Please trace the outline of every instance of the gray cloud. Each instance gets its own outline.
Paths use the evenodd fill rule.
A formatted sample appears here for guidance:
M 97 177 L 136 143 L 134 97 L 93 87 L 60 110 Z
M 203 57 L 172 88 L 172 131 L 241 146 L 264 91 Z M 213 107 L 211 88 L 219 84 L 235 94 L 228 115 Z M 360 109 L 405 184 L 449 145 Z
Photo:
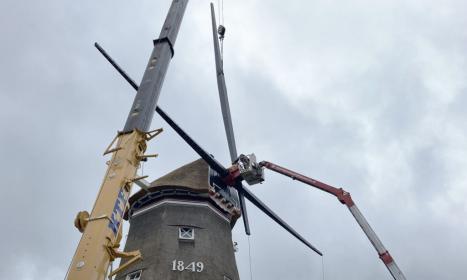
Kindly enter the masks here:
M 465 273 L 467 238 L 466 138 L 467 120 L 466 112 L 467 36 L 464 30 L 466 4 L 462 1 L 353 1 L 346 3 L 339 1 L 225 1 L 227 33 L 225 44 L 225 69 L 239 151 L 245 153 L 255 152 L 259 158 L 273 161 L 318 179 L 350 190 L 355 200 L 409 279 L 461 279 Z M 2 133 L 0 149 L 3 194 L 0 198 L 0 246 L 7 253 L 0 256 L 0 278 L 33 279 L 62 279 L 79 238 L 72 224 L 75 213 L 92 205 L 106 165 L 101 153 L 123 123 L 134 92 L 110 67 L 91 46 L 98 40 L 136 80 L 140 79 L 151 49 L 151 40 L 157 35 L 171 1 L 116 2 L 112 1 L 7 1 L 0 3 L 0 30 L 2 37 L 0 48 L 0 126 Z M 325 253 L 324 263 L 326 279 L 391 279 L 370 244 L 344 206 L 328 195 L 268 172 L 266 183 L 251 189 L 300 232 Z M 217 97 L 207 1 L 191 1 L 176 45 L 176 55 L 169 70 L 160 103 L 197 140 L 223 162 L 228 163 L 228 154 Z M 322 261 L 249 204 L 252 227 L 251 248 L 253 274 L 255 279 L 322 279 Z M 160 153 L 160 158 L 146 164 L 143 171 L 153 179 L 197 157 L 157 116 L 152 125 L 167 129 L 150 147 L 150 151 Z M 237 259 L 242 279 L 249 279 L 248 242 L 240 222 L 234 230 L 234 238 L 241 244 Z

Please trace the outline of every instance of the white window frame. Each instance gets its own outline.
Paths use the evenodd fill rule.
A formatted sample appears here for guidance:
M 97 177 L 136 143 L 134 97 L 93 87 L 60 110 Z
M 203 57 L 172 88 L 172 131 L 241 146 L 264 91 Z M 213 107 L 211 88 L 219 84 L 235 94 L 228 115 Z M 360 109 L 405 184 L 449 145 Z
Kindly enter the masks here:
M 132 272 L 128 274 L 127 275 L 125 279 L 126 280 L 137 280 L 141 279 L 142 271 L 143 270 L 139 270 Z M 131 278 L 136 275 L 139 274 L 139 275 L 135 277 L 137 278 Z
M 179 227 L 179 239 L 184 240 L 194 240 L 195 236 L 195 231 L 193 227 L 189 227 L 187 226 L 185 227 Z M 190 231 L 191 232 L 191 236 L 188 236 L 188 232 Z

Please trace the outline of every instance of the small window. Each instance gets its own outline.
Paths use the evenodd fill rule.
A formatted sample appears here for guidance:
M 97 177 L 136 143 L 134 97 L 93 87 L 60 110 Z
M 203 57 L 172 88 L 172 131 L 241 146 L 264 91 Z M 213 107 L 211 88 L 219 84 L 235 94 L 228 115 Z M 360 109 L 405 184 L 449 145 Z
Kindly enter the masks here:
M 126 278 L 126 280 L 139 280 L 141 277 L 142 271 L 140 270 L 138 271 L 136 271 L 128 274 Z
M 190 227 L 180 227 L 179 230 L 179 239 L 188 240 L 194 240 L 194 229 Z
M 224 276 L 224 280 L 230 280 L 232 279 L 226 276 Z

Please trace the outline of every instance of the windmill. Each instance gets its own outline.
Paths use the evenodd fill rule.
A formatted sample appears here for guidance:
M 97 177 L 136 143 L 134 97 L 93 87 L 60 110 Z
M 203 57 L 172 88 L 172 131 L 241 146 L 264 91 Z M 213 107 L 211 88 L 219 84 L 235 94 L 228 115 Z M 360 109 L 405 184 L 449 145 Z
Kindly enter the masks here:
M 146 182 L 143 177 L 133 177 L 125 182 L 120 191 L 114 193 L 117 197 L 108 226 L 113 234 L 111 242 L 104 245 L 106 256 L 93 245 L 94 254 L 102 256 L 99 268 L 89 269 L 92 276 L 86 279 L 102 279 L 103 269 L 116 258 L 124 258 L 123 263 L 118 269 L 109 273 L 109 277 L 116 275 L 118 280 L 151 279 L 223 279 L 239 279 L 234 257 L 231 236 L 231 229 L 241 215 L 247 235 L 251 233 L 246 209 L 245 198 L 304 244 L 318 254 L 323 254 L 279 217 L 241 182 L 246 181 L 250 186 L 264 181 L 264 167 L 332 193 L 332 186 L 326 189 L 316 181 L 268 162 L 257 162 L 255 155 L 237 155 L 236 147 L 221 58 L 213 4 L 211 4 L 212 25 L 216 63 L 216 73 L 223 117 L 231 159 L 230 167 L 226 168 L 198 144 L 157 105 L 157 98 L 171 57 L 174 53 L 174 43 L 188 0 L 174 0 L 159 39 L 154 41 L 155 46 L 140 87 L 123 71 L 96 42 L 96 47 L 129 83 L 138 91 L 123 132 L 116 137 L 117 145 L 114 149 L 111 144 L 105 152 L 114 154 L 108 173 L 109 177 L 119 164 L 117 155 L 129 147 L 122 147 L 122 141 L 137 149 L 135 158 L 133 152 L 126 156 L 140 160 L 132 163 L 129 171 L 134 172 L 140 161 L 152 156 L 144 155 L 145 143 L 159 134 L 162 130 L 148 131 L 151 118 L 154 110 L 191 146 L 201 159 L 175 170 L 151 183 Z M 88 246 L 85 242 L 94 242 L 86 232 L 89 228 L 88 223 L 105 220 L 106 216 L 95 216 L 81 211 L 74 223 L 84 234 L 72 263 L 71 273 L 78 276 L 81 271 L 88 271 L 86 260 L 80 253 L 86 254 Z M 384 247 L 376 249 L 396 280 L 406 279 Z M 124 215 L 130 222 L 130 229 L 124 253 L 117 250 L 121 235 L 121 219 Z M 143 188 L 129 199 L 129 208 L 126 203 L 133 182 Z M 377 235 L 366 234 L 377 248 L 373 239 Z M 346 204 L 355 216 L 354 205 Z M 85 279 L 75 275 L 66 279 Z M 156 72 L 155 78 L 148 77 L 150 72 Z M 132 135 L 137 135 L 138 139 L 125 139 Z M 219 33 L 222 37 L 225 30 L 221 26 Z M 362 227 L 367 234 L 366 228 Z
M 214 8 L 211 3 L 212 22 L 217 75 L 223 115 L 229 140 L 229 147 L 231 158 L 236 163 L 230 168 L 226 168 L 203 149 L 158 106 L 155 111 L 203 158 L 177 169 L 151 183 L 141 179 L 136 182 L 142 189 L 130 198 L 126 218 L 130 219 L 130 228 L 125 251 L 140 250 L 144 257 L 142 261 L 129 265 L 126 261 L 115 279 L 193 279 L 191 277 L 202 279 L 239 279 L 235 261 L 231 230 L 238 218 L 243 217 L 246 233 L 251 234 L 245 206 L 245 198 L 251 202 L 290 233 L 318 254 L 323 254 L 299 234 L 242 184 L 243 178 L 248 178 L 251 184 L 263 181 L 261 168 L 251 160 L 253 156 L 243 156 L 237 159 L 235 142 L 228 104 L 217 35 Z M 104 56 L 132 86 L 136 91 L 140 88 L 96 42 L 96 47 Z

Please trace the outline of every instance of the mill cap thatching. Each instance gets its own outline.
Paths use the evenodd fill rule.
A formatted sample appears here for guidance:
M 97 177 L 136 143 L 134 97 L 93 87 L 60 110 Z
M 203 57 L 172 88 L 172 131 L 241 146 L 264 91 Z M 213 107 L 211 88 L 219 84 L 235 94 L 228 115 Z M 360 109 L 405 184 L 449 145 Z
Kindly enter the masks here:
M 148 191 L 153 192 L 166 188 L 171 188 L 175 187 L 201 193 L 208 193 L 210 188 L 209 181 L 209 170 L 208 166 L 204 160 L 198 159 L 179 168 L 157 179 L 150 184 Z M 148 194 L 146 190 L 141 189 L 131 197 L 129 202 L 131 204 L 146 194 Z

